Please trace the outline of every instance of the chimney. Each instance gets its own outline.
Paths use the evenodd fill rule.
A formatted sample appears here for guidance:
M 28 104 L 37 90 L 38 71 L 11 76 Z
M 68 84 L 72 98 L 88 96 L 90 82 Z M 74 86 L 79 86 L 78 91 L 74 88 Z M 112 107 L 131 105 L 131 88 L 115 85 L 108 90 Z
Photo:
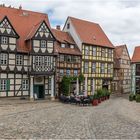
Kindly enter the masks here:
M 19 7 L 19 10 L 23 9 L 22 8 L 21 4 Z
M 60 25 L 57 25 L 56 28 L 57 30 L 61 30 L 61 29 Z

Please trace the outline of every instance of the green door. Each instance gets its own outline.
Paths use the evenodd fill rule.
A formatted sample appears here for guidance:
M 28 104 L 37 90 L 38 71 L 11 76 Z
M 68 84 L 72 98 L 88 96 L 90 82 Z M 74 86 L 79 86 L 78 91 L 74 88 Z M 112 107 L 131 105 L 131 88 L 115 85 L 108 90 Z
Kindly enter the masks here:
M 44 89 L 44 85 L 34 85 L 34 93 L 38 95 L 37 96 L 40 100 L 40 98 L 44 98 L 44 93 L 45 95 Z

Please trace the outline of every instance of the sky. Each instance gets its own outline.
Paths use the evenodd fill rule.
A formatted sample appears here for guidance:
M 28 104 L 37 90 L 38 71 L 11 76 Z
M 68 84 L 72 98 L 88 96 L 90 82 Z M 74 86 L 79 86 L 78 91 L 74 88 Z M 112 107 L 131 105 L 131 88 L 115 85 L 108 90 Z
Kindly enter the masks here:
M 139 46 L 140 44 L 140 0 L 0 0 L 0 4 L 4 4 L 3 3 L 7 6 L 11 5 L 13 7 L 17 8 L 21 5 L 23 9 L 24 9 L 41 12 L 46 13 L 49 15 L 50 23 L 51 21 L 51 26 L 54 27 L 57 25 L 61 25 L 61 29 L 63 26 L 68 16 L 71 16 L 91 21 L 100 24 L 100 25 L 108 37 L 115 46 L 123 44 L 127 44 L 130 55 L 131 56 L 132 56 L 134 49 L 135 46 Z

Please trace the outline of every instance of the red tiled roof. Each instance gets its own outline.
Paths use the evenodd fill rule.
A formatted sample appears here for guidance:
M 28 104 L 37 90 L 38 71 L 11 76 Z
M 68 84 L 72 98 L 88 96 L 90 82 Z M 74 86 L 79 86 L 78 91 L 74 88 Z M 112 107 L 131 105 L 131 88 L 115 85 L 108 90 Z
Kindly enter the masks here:
M 121 58 L 123 54 L 123 50 L 125 47 L 128 53 L 129 56 L 129 53 L 126 45 L 125 44 L 123 45 L 115 46 L 114 53 L 114 58 Z M 130 56 L 129 57 L 130 59 Z
M 81 53 L 77 46 L 76 45 L 73 39 L 70 35 L 69 33 L 62 31 L 54 29 L 52 29 L 52 31 L 54 35 L 58 42 L 55 43 L 55 52 L 58 53 L 68 54 L 75 55 L 81 55 Z M 61 47 L 61 43 L 66 43 L 75 45 L 75 48 L 71 49 L 73 48 L 63 48 Z
M 53 34 L 54 34 L 58 41 L 62 43 L 66 43 L 75 44 L 74 40 L 73 39 L 69 33 L 59 30 L 55 29 L 52 29 Z
M 7 16 L 13 27 L 16 31 L 20 37 L 19 39 L 18 46 L 18 51 L 27 52 L 29 51 L 29 49 L 26 44 L 25 41 L 29 36 L 30 32 L 35 32 L 33 31 L 32 31 L 34 27 L 35 26 L 40 23 L 43 19 L 50 28 L 50 24 L 48 19 L 48 15 L 46 14 L 30 11 L 20 9 L 4 7 L 0 7 L 0 20 L 1 20 L 6 16 Z
M 139 46 L 135 47 L 135 48 L 132 58 L 131 62 L 135 63 L 136 62 L 140 62 L 140 46 Z
M 102 29 L 99 24 L 83 20 L 72 17 L 69 17 L 72 22 L 72 23 L 74 27 L 82 42 L 85 43 L 95 45 L 103 46 L 113 48 L 115 47 L 113 45 L 106 35 Z

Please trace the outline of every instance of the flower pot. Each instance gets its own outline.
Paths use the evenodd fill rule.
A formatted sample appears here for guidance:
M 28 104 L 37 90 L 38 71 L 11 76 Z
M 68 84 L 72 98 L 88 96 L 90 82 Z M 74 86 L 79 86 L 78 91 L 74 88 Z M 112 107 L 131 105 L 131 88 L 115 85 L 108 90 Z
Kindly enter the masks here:
M 98 103 L 101 103 L 101 98 L 99 98 L 98 101 Z
M 105 97 L 102 97 L 102 101 L 106 100 L 105 99 Z
M 94 106 L 97 106 L 98 104 L 98 99 L 94 99 L 92 102 L 93 107 Z

